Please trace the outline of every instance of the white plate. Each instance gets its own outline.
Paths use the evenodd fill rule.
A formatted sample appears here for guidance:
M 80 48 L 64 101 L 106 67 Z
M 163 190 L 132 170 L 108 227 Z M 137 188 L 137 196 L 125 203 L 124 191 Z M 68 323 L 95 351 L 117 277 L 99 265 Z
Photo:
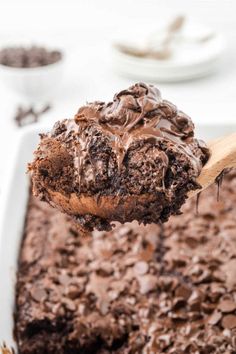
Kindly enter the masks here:
M 18 254 L 21 241 L 28 196 L 29 183 L 28 178 L 25 172 L 27 167 L 27 163 L 32 160 L 32 154 L 39 140 L 38 133 L 49 130 L 41 127 L 31 128 L 24 128 L 17 144 L 14 159 L 8 172 L 7 184 L 4 189 L 0 199 L 0 282 L 0 345 L 3 341 L 9 346 L 15 347 L 13 335 L 13 322 L 15 291 L 15 283 L 17 267 Z M 227 134 L 236 130 L 236 125 L 217 126 L 206 125 L 197 127 L 197 136 L 206 140 Z
M 173 50 L 173 56 L 166 60 L 161 60 L 137 57 L 123 53 L 114 46 L 112 52 L 113 65 L 116 71 L 131 78 L 160 82 L 174 82 L 198 78 L 210 74 L 218 68 L 225 45 L 225 40 L 221 35 L 216 33 L 206 42 L 199 44 L 199 42 L 194 41 L 198 33 L 213 33 L 212 30 L 205 26 L 187 21 L 181 33 L 188 39 L 188 42 L 183 42 L 176 40 Z M 144 35 L 136 32 L 135 35 L 133 33 L 127 34 L 125 38 L 116 38 L 114 42 L 132 46 L 144 43 Z

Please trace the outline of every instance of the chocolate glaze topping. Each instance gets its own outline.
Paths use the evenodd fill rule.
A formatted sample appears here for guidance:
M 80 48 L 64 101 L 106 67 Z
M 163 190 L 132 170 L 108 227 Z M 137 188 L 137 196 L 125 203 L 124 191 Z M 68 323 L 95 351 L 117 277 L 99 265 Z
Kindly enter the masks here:
M 78 151 L 76 151 L 75 162 L 81 177 L 84 160 L 93 136 L 93 128 L 99 131 L 106 136 L 117 158 L 118 169 L 120 169 L 127 151 L 134 142 L 140 140 L 144 140 L 152 142 L 164 139 L 174 144 L 178 144 L 179 148 L 190 158 L 197 176 L 200 172 L 202 165 L 188 145 L 193 139 L 194 125 L 188 116 L 184 113 L 177 110 L 176 106 L 166 100 L 162 100 L 161 95 L 159 90 L 153 86 L 142 83 L 138 83 L 126 90 L 124 90 L 115 95 L 113 102 L 106 103 L 102 102 L 94 102 L 80 108 L 75 117 L 75 121 L 78 127 L 72 122 L 69 129 L 77 130 L 78 136 Z M 165 168 L 163 172 L 163 177 L 169 163 L 168 156 L 162 151 L 161 156 Z

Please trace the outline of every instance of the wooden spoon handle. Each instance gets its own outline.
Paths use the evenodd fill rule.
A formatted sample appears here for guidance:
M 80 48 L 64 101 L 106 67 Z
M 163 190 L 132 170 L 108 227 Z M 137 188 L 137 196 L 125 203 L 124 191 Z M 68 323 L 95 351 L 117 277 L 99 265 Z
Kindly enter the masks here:
M 214 183 L 217 177 L 222 171 L 226 168 L 236 167 L 236 133 L 218 139 L 208 143 L 208 147 L 210 150 L 211 155 L 208 161 L 201 171 L 201 173 L 197 179 L 197 181 L 203 188 L 193 191 L 191 191 L 188 196 L 191 197 L 197 194 L 202 190 L 206 188 L 210 185 Z

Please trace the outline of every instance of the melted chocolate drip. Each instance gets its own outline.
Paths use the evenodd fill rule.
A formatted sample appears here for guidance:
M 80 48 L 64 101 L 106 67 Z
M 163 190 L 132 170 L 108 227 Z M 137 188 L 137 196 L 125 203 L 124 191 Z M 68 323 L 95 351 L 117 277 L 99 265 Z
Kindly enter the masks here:
M 196 214 L 198 217 L 199 213 L 199 204 L 200 200 L 201 192 L 199 192 L 196 197 Z
M 229 172 L 230 171 L 229 167 L 228 169 L 221 170 L 223 171 L 216 177 L 215 182 L 217 185 L 217 201 L 221 200 L 220 199 L 220 189 L 222 185 L 224 178 L 225 174 Z

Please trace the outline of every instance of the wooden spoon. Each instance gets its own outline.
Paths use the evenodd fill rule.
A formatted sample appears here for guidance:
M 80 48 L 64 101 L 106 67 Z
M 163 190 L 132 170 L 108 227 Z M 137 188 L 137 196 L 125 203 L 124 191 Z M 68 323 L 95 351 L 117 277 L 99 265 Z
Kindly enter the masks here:
M 201 173 L 197 179 L 197 181 L 201 186 L 201 188 L 193 191 L 189 192 L 188 196 L 191 197 L 197 194 L 208 187 L 210 185 L 214 183 L 216 179 L 224 169 L 229 168 L 236 167 L 236 133 L 223 137 L 208 143 L 208 147 L 210 150 L 211 155 L 208 161 L 201 171 Z

